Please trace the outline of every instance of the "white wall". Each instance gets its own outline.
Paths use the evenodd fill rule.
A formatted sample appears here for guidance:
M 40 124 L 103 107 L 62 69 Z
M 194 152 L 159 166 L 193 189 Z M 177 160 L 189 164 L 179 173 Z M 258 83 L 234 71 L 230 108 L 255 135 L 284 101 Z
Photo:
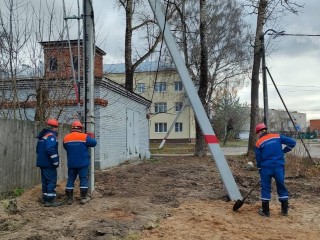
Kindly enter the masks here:
M 127 110 L 131 110 L 138 113 L 139 119 L 139 141 L 139 153 L 138 155 L 141 159 L 150 158 L 149 147 L 149 142 L 148 119 L 146 118 L 147 108 L 144 104 L 138 103 L 115 92 L 104 88 L 100 88 L 99 97 L 108 100 L 108 106 L 97 111 L 95 111 L 96 117 L 96 129 L 98 129 L 96 137 L 98 141 L 98 145 L 96 148 L 96 168 L 102 169 L 120 164 L 131 158 L 131 157 L 127 155 Z

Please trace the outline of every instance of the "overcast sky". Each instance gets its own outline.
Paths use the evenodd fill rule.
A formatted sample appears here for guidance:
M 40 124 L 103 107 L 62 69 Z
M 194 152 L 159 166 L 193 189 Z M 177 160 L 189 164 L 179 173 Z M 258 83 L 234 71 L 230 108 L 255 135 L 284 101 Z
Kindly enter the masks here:
M 267 66 L 275 82 L 286 105 L 290 111 L 297 111 L 307 113 L 307 118 L 310 119 L 320 118 L 320 37 L 307 37 L 286 36 L 279 37 L 271 41 L 276 41 L 277 50 L 268 55 L 266 59 Z M 107 62 L 118 62 L 122 59 L 123 53 L 124 18 L 123 11 L 120 15 L 115 7 L 114 0 L 108 0 L 109 5 L 103 0 L 94 0 L 93 2 L 97 19 L 97 25 L 103 20 L 108 35 L 104 49 L 107 53 L 105 60 Z M 289 34 L 309 34 L 320 35 L 320 0 L 308 0 L 299 15 L 289 14 L 281 23 L 281 29 L 273 29 L 279 31 L 284 31 Z M 269 109 L 285 109 L 269 77 L 267 75 L 268 82 Z M 250 103 L 250 86 L 247 80 L 248 86 L 239 91 L 240 101 Z M 260 85 L 260 107 L 263 107 L 262 83 Z
M 314 37 L 283 36 L 276 38 L 278 51 L 272 52 L 266 59 L 266 64 L 275 82 L 286 105 L 290 111 L 297 111 L 307 113 L 307 119 L 320 119 L 320 36 Z M 307 0 L 301 13 L 297 16 L 292 14 L 287 16 L 282 23 L 281 29 L 274 29 L 278 31 L 284 31 L 289 34 L 303 34 L 320 35 L 320 17 L 319 13 L 320 7 L 320 0 Z M 268 85 L 269 109 L 285 109 L 275 89 L 269 76 L 267 74 Z M 241 90 L 239 94 L 240 100 L 250 102 L 250 86 Z M 260 107 L 263 107 L 262 83 L 260 85 Z
M 320 118 L 320 37 L 305 37 L 286 36 L 279 37 L 274 40 L 277 44 L 277 51 L 268 54 L 266 61 L 268 67 L 276 83 L 284 101 L 290 111 L 297 111 L 307 113 L 307 118 L 310 119 Z M 97 45 L 107 53 L 104 59 L 104 63 L 116 63 L 123 62 L 124 48 L 125 15 L 123 9 L 116 8 L 116 0 L 93 0 L 93 4 L 95 16 L 97 40 Z M 273 29 L 279 31 L 284 31 L 289 34 L 320 34 L 320 0 L 306 0 L 305 5 L 301 13 L 297 16 L 292 14 L 287 16 L 281 23 L 281 29 Z M 283 105 L 268 75 L 269 109 L 284 109 Z M 250 104 L 250 79 L 246 82 L 248 86 L 240 90 L 239 95 L 242 102 L 246 102 Z M 68 4 L 74 4 L 69 15 L 77 15 L 77 9 L 76 4 L 78 0 L 65 0 L 69 10 Z M 55 5 L 58 12 L 62 13 L 62 0 L 55 0 Z M 260 107 L 263 107 L 262 83 L 260 85 Z M 1 9 L 5 0 L 0 0 Z M 33 3 L 41 0 L 32 0 Z M 82 0 L 79 0 L 81 6 L 82 8 Z M 51 4 L 54 0 L 48 0 Z M 77 24 L 73 22 L 74 28 Z

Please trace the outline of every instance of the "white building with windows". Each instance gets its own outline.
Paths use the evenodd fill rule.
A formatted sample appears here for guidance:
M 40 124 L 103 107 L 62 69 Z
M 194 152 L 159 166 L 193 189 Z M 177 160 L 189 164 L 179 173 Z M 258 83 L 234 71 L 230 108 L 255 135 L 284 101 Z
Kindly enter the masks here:
M 194 142 L 195 138 L 195 124 L 194 113 L 186 95 L 181 79 L 175 69 L 172 65 L 160 64 L 156 62 L 143 62 L 136 70 L 134 77 L 134 92 L 137 93 L 152 102 L 149 111 L 149 127 L 150 141 L 155 142 L 162 141 L 169 131 L 170 133 L 167 137 L 167 142 Z M 120 84 L 125 84 L 125 69 L 124 62 L 120 64 L 104 64 L 104 76 Z

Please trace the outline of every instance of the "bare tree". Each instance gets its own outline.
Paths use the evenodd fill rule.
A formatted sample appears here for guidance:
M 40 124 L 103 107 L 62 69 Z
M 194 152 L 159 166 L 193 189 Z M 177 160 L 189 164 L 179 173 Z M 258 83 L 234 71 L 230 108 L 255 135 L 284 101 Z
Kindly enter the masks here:
M 150 25 L 156 23 L 147 14 L 143 13 L 135 13 L 136 9 L 141 2 L 142 1 L 136 0 L 119 0 L 119 2 L 125 10 L 126 18 L 125 43 L 125 69 L 126 75 L 125 88 L 130 91 L 134 90 L 133 86 L 134 82 L 133 80 L 135 71 L 138 66 L 154 52 L 157 46 L 161 39 L 161 33 L 159 32 L 155 36 L 150 30 Z M 145 52 L 142 53 L 140 52 L 136 54 L 139 55 L 139 58 L 135 59 L 135 62 L 132 61 L 133 57 L 132 45 L 133 45 L 132 39 L 134 31 L 138 31 L 142 32 L 144 28 L 146 31 L 148 47 Z M 136 20 L 137 24 L 133 26 L 134 15 L 138 15 Z
M 10 85 L 10 90 L 5 97 L 4 101 L 11 100 L 12 118 L 15 119 L 22 117 L 22 113 L 21 108 L 19 103 L 17 83 L 17 74 L 25 60 L 23 58 L 22 54 L 25 46 L 30 37 L 31 33 L 29 22 L 28 14 L 22 14 L 28 10 L 28 5 L 23 1 L 5 0 L 4 4 L 5 8 L 0 8 L 0 21 L 1 45 L 1 51 L 2 55 L 1 58 L 3 70 L 6 74 L 7 80 L 10 79 L 11 80 Z M 8 86 L 10 84 L 7 81 L 6 85 Z M 10 111 L 6 112 L 11 115 Z
M 198 93 L 204 107 L 208 115 L 210 111 L 217 87 L 227 81 L 234 82 L 240 87 L 244 78 L 245 74 L 248 70 L 249 49 L 248 46 L 248 35 L 246 32 L 246 25 L 243 21 L 241 7 L 237 2 L 229 0 L 225 1 L 220 0 L 218 1 L 192 1 L 188 2 L 184 1 L 175 1 L 174 5 L 177 9 L 177 16 L 172 20 L 175 36 L 179 45 L 184 53 L 186 65 L 193 80 L 198 89 Z M 197 126 L 196 134 L 197 138 L 196 145 L 196 156 L 202 156 L 205 152 L 205 146 L 204 139 L 200 130 L 199 126 Z M 201 2 L 201 6 L 197 4 Z
M 261 50 L 261 35 L 265 35 L 263 29 L 267 21 L 270 21 L 275 19 L 289 11 L 290 12 L 297 14 L 298 9 L 303 6 L 289 0 L 282 1 L 275 1 L 261 0 L 257 1 L 253 0 L 247 0 L 248 5 L 244 5 L 253 9 L 252 12 L 257 14 L 257 22 L 255 34 L 254 47 L 253 45 L 254 50 L 252 71 L 251 80 L 251 106 L 250 131 L 248 149 L 248 153 L 247 153 L 249 157 L 253 156 L 255 143 L 256 140 L 255 127 L 257 123 L 259 107 L 259 78 L 261 59 L 262 55 Z
M 198 94 L 200 99 L 202 103 L 205 108 L 208 106 L 206 101 L 208 88 L 208 61 L 207 30 L 207 21 L 208 19 L 206 5 L 206 0 L 200 0 L 200 21 L 199 25 L 200 45 L 200 74 Z M 202 157 L 206 155 L 206 147 L 205 149 L 206 144 L 198 121 L 196 121 L 196 135 L 195 156 Z
M 60 99 L 67 99 L 72 97 L 72 83 L 63 76 L 57 76 L 53 79 L 44 79 L 46 69 L 44 63 L 47 59 L 44 60 L 43 50 L 38 42 L 54 40 L 62 40 L 64 33 L 63 15 L 55 6 L 55 1 L 39 1 L 40 5 L 34 6 L 32 2 L 24 0 L 17 1 L 7 0 L 1 5 L 0 14 L 0 29 L 2 41 L 0 46 L 1 56 L 1 71 L 5 77 L 2 77 L 2 84 L 1 89 L 3 92 L 1 100 L 1 115 L 6 118 L 25 119 L 42 121 L 51 116 L 59 117 L 62 113 L 66 103 Z M 60 64 L 66 66 L 70 66 L 70 62 Z

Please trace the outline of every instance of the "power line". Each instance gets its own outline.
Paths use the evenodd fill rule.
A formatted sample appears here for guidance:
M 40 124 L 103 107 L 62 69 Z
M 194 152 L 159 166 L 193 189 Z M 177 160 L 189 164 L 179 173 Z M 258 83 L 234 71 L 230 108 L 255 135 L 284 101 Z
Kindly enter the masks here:
M 285 33 L 285 31 L 278 32 L 273 30 L 272 29 L 273 33 L 269 33 L 267 34 L 275 37 L 275 38 L 279 36 L 300 36 L 298 37 L 302 36 L 315 37 L 319 37 L 320 35 L 320 34 L 303 34 L 295 33 L 293 34 L 289 33 Z

